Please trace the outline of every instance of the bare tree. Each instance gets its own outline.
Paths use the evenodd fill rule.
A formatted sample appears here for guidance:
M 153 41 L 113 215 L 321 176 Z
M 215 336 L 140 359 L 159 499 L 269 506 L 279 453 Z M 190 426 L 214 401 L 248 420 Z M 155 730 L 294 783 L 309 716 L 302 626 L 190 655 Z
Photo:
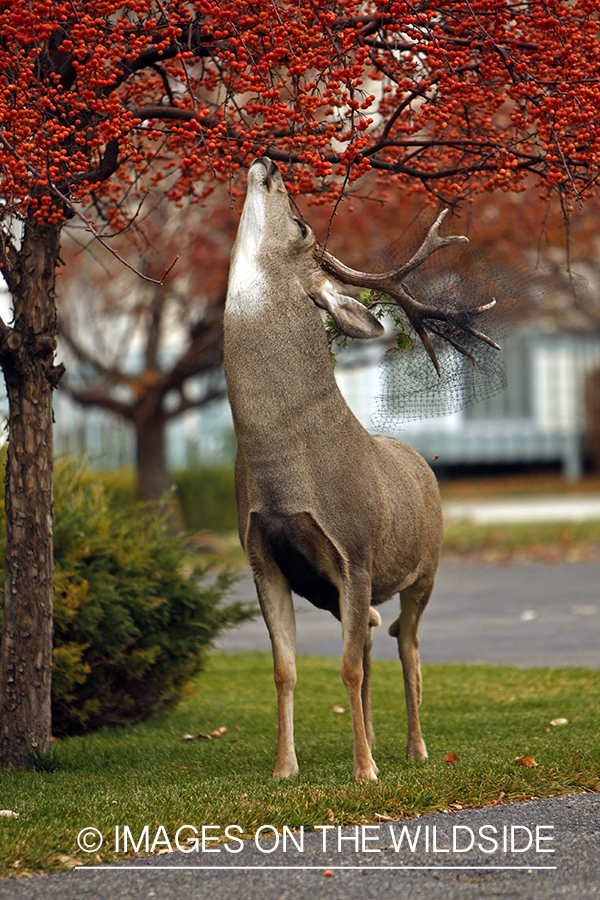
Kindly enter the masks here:
M 138 257 L 137 268 L 151 278 L 156 271 L 164 270 L 166 260 L 176 261 L 169 277 L 162 283 L 142 279 L 119 264 L 97 245 L 78 247 L 76 231 L 65 248 L 66 274 L 61 280 L 59 307 L 59 337 L 72 364 L 60 387 L 84 407 L 104 408 L 128 422 L 134 428 L 139 498 L 144 501 L 159 500 L 170 487 L 165 452 L 165 429 L 168 423 L 192 408 L 199 408 L 224 395 L 222 375 L 222 319 L 233 220 L 220 194 L 208 212 L 192 207 L 176 210 L 160 201 L 131 229 L 121 236 L 118 246 L 130 259 Z

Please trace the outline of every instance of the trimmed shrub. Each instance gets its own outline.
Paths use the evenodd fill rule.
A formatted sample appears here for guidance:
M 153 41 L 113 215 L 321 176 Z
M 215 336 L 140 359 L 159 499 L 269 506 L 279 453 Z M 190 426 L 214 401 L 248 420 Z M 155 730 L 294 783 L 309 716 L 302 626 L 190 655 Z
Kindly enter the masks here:
M 201 669 L 208 647 L 223 629 L 255 614 L 247 604 L 221 602 L 233 578 L 204 571 L 191 563 L 184 567 L 185 549 L 183 539 L 170 535 L 165 510 L 117 503 L 103 482 L 73 462 L 58 462 L 55 473 L 55 546 L 54 643 L 52 705 L 54 734 L 61 735 L 95 729 L 101 726 L 135 721 L 159 710 L 178 699 L 186 682 Z M 5 542 L 3 510 L 1 539 Z
M 189 531 L 209 530 L 222 533 L 237 530 L 237 511 L 235 497 L 234 472 L 233 467 L 229 466 L 208 467 L 192 466 L 175 473 L 172 477 L 180 507 L 185 528 Z

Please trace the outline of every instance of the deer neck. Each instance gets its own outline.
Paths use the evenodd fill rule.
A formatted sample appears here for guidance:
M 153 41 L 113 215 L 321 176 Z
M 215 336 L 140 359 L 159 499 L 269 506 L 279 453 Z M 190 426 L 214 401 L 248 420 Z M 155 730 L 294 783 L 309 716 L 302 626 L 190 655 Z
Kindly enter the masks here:
M 312 302 L 297 285 L 297 295 L 288 289 L 280 292 L 265 291 L 259 279 L 245 282 L 243 293 L 237 293 L 233 271 L 225 312 L 224 325 L 225 336 L 224 359 L 229 397 L 238 439 L 256 444 L 262 438 L 269 443 L 297 441 L 310 434 L 315 437 L 339 426 L 351 415 L 340 392 L 335 379 L 321 316 Z

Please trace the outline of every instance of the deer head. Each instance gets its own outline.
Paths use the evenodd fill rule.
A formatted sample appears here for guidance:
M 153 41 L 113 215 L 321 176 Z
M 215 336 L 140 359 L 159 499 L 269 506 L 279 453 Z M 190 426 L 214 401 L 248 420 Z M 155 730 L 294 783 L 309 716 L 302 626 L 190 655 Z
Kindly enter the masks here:
M 255 283 L 257 293 L 266 276 L 278 275 L 288 280 L 295 279 L 315 304 L 328 312 L 340 330 L 352 338 L 372 338 L 381 336 L 384 331 L 382 324 L 364 305 L 344 291 L 343 284 L 368 288 L 381 295 L 385 295 L 385 300 L 374 300 L 372 305 L 383 303 L 399 306 L 422 341 L 439 375 L 440 367 L 428 333 L 433 332 L 475 363 L 474 356 L 460 344 L 460 332 L 471 335 L 498 349 L 498 345 L 475 327 L 478 315 L 488 310 L 493 303 L 483 305 L 469 311 L 445 310 L 418 302 L 403 283 L 403 279 L 437 251 L 455 244 L 468 243 L 468 238 L 456 235 L 440 236 L 440 228 L 448 210 L 442 211 L 431 227 L 423 243 L 409 260 L 396 268 L 385 273 L 368 273 L 348 267 L 320 245 L 309 225 L 293 214 L 284 182 L 275 163 L 266 157 L 254 161 L 249 169 L 247 195 L 232 256 L 232 277 L 229 293 L 235 293 L 236 278 L 243 280 L 246 292 L 244 301 L 251 304 L 247 287 L 250 280 Z M 441 331 L 435 323 L 444 323 Z
M 320 249 L 313 232 L 309 225 L 293 214 L 282 177 L 276 165 L 270 159 L 262 158 L 254 161 L 249 170 L 247 194 L 235 244 L 232 252 L 230 294 L 235 294 L 237 280 L 244 284 L 246 293 L 245 302 L 248 306 L 247 283 L 252 280 L 259 292 L 259 285 L 267 280 L 274 284 L 280 277 L 289 282 L 295 280 L 316 305 L 326 310 L 344 333 L 353 338 L 374 338 L 382 335 L 384 330 L 380 322 L 357 300 L 343 291 L 342 286 L 320 262 Z

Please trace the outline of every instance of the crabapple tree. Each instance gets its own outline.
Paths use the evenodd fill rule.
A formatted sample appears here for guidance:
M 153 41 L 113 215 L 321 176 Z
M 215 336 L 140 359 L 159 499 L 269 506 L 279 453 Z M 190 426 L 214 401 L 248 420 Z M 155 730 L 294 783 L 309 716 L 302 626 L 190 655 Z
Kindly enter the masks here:
M 481 190 L 520 191 L 531 177 L 543 192 L 558 191 L 565 210 L 591 194 L 600 170 L 600 130 L 597 123 L 597 84 L 600 56 L 596 0 L 466 0 L 459 2 L 352 0 L 97 0 L 14 0 L 0 4 L 0 264 L 14 304 L 12 323 L 0 322 L 0 359 L 9 398 L 6 585 L 1 656 L 0 765 L 23 766 L 30 751 L 49 747 L 52 608 L 52 392 L 63 371 L 55 361 L 56 327 L 55 283 L 63 224 L 76 217 L 100 242 L 132 220 L 142 195 L 160 185 L 172 202 L 202 200 L 216 180 L 233 183 L 253 156 L 263 153 L 280 162 L 291 193 L 308 193 L 332 207 L 369 168 L 379 173 L 382 193 L 393 185 L 438 196 L 448 203 Z

